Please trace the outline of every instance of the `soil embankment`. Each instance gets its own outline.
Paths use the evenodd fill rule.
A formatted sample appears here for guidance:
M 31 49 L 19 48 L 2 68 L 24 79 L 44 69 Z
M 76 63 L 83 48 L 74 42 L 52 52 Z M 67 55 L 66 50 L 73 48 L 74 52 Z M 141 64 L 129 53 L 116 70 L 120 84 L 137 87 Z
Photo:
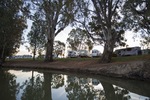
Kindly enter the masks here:
M 114 77 L 129 78 L 133 79 L 148 80 L 150 79 L 150 62 L 149 60 L 145 61 L 144 60 L 136 61 L 124 62 L 120 62 L 105 64 L 100 64 L 96 61 L 92 60 L 87 60 L 89 61 L 57 61 L 51 62 L 33 61 L 9 61 L 4 64 L 3 65 L 4 69 L 5 67 L 14 68 L 25 68 L 38 69 L 55 70 L 64 71 L 75 72 L 82 73 L 93 74 L 109 76 Z

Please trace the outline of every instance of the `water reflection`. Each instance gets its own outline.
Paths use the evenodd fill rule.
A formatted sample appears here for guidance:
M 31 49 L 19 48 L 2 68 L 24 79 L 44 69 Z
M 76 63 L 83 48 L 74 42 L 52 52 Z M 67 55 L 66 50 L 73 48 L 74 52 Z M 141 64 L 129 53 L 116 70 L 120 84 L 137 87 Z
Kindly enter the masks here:
M 43 96 L 43 77 L 39 74 L 38 74 L 34 76 L 34 72 L 32 70 L 32 74 L 31 78 L 29 77 L 28 79 L 24 80 L 25 81 L 21 84 L 20 89 L 22 89 L 23 90 L 21 98 L 21 100 L 42 100 Z
M 91 78 L 80 78 L 72 76 L 68 76 L 67 81 L 67 85 L 65 87 L 66 93 L 67 91 L 67 96 L 69 100 L 94 100 L 94 98 L 96 97 L 96 93 L 99 92 L 95 89 L 94 88 L 91 84 L 89 84 L 91 80 L 89 79 Z
M 150 88 L 148 83 L 139 81 L 121 80 L 108 79 L 96 77 L 94 78 L 73 75 L 69 75 L 59 74 L 43 71 L 29 71 L 15 70 L 11 70 L 1 69 L 0 72 L 0 100 L 150 100 L 150 95 L 149 97 L 150 92 Z
M 20 89 L 23 89 L 23 94 L 22 92 L 21 100 L 52 100 L 52 88 L 56 88 L 56 89 L 63 86 L 64 84 L 64 80 L 63 75 L 59 74 L 54 74 L 47 72 L 43 72 L 43 75 L 38 74 L 34 76 L 33 76 L 27 80 L 21 85 L 23 86 L 20 86 Z
M 16 100 L 16 96 L 19 90 L 18 87 L 19 89 L 19 83 L 16 83 L 16 76 L 15 75 L 10 73 L 6 70 L 0 70 L 0 100 Z

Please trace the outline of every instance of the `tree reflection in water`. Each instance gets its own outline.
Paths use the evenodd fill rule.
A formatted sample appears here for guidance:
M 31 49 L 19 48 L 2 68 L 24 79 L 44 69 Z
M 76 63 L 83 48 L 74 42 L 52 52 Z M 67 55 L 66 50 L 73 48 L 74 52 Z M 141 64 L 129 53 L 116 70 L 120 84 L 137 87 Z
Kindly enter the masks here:
M 131 98 L 129 94 L 129 91 L 121 88 L 119 87 L 115 87 L 114 90 L 115 90 L 116 100 L 130 100 Z
M 16 76 L 12 74 L 7 71 L 5 71 L 2 69 L 0 69 L 0 100 L 16 100 L 16 95 L 19 91 L 19 85 L 16 81 Z
M 42 90 L 43 86 L 42 88 L 43 81 L 43 77 L 39 74 L 38 74 L 34 77 L 33 73 L 32 76 L 32 77 L 25 81 L 20 88 L 23 89 L 23 94 L 22 92 L 21 100 L 42 100 L 43 96 L 43 88 Z
M 68 76 L 67 83 L 67 85 L 65 87 L 66 93 L 67 91 L 67 96 L 69 100 L 129 100 L 130 98 L 131 97 L 127 94 L 129 93 L 127 90 L 119 88 L 120 87 L 115 86 L 115 89 L 114 86 L 112 84 L 105 82 L 100 82 L 99 80 L 90 78 L 81 78 L 70 76 Z M 97 85 L 100 84 L 102 85 L 102 88 L 98 89 L 95 88 L 96 84 Z
M 66 93 L 67 91 L 67 96 L 69 100 L 94 100 L 94 99 L 98 100 L 100 99 L 99 95 L 104 98 L 103 93 L 104 93 L 103 90 L 101 90 L 95 89 L 93 85 L 91 84 L 90 83 L 91 79 L 89 78 L 81 78 L 70 76 L 68 76 L 67 85 L 65 87 Z
M 72 76 L 68 75 L 58 74 L 53 74 L 49 72 L 45 72 L 37 73 L 34 76 L 34 71 L 32 71 L 32 75 L 31 77 L 27 79 L 25 78 L 24 82 L 23 82 L 20 87 L 19 82 L 17 85 L 16 79 L 17 75 L 13 75 L 17 72 L 15 72 L 12 74 L 6 70 L 0 70 L 0 100 L 48 100 L 56 99 L 61 100 L 67 100 L 65 99 L 72 100 L 134 100 L 145 100 L 150 100 L 150 98 L 142 96 L 141 94 L 141 96 L 133 92 L 133 93 L 123 88 L 122 88 L 112 84 L 114 83 L 109 80 L 99 79 Z M 126 85 L 131 87 L 130 84 Z M 144 91 L 145 87 L 141 90 Z M 18 77 L 22 78 L 22 75 Z M 142 99 L 139 99 L 139 97 L 142 97 Z M 133 90 L 137 90 L 136 88 Z M 19 75 L 21 72 L 20 70 Z M 147 90 L 146 93 L 148 93 Z M 63 92 L 66 91 L 65 93 Z
M 53 74 L 52 77 L 52 88 L 58 89 L 60 87 L 64 86 L 64 75 L 60 74 Z
M 24 100 L 52 100 L 52 93 L 51 88 L 58 88 L 64 85 L 64 80 L 63 75 L 59 74 L 54 74 L 47 72 L 43 72 L 43 75 L 39 74 L 35 75 L 37 76 L 31 76 L 33 77 L 25 81 L 21 87 L 23 89 L 23 93 L 21 99 Z

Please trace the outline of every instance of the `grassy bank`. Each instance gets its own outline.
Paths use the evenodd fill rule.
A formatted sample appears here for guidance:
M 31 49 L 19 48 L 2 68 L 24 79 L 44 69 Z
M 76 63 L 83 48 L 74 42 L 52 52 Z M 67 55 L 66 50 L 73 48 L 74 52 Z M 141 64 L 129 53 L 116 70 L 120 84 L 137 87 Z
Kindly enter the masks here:
M 112 62 L 126 62 L 131 61 L 144 60 L 150 60 L 150 55 L 139 55 L 137 56 L 130 56 L 118 57 L 114 57 L 112 58 Z
M 130 61 L 145 60 L 150 60 L 150 53 L 149 55 L 145 55 L 131 56 L 118 57 L 114 57 L 112 58 L 112 62 L 126 62 Z M 79 62 L 84 61 L 89 61 L 87 60 L 93 61 L 91 60 L 95 61 L 99 61 L 101 59 L 99 58 L 57 58 L 53 60 L 56 61 L 60 61 L 64 62 L 75 61 Z M 10 60 L 6 60 L 9 61 L 34 61 L 31 59 L 12 59 Z M 44 61 L 44 59 L 36 59 L 36 61 Z
M 35 69 L 41 69 L 48 70 L 63 71 L 77 73 L 81 73 L 94 74 L 108 76 L 112 77 L 127 78 L 137 79 L 146 80 L 150 80 L 150 64 L 149 59 L 150 61 L 150 55 L 138 55 L 140 56 L 135 56 L 117 57 L 113 57 L 112 60 L 113 63 L 103 64 L 98 63 L 98 60 L 99 62 L 100 58 L 60 58 L 54 59 L 54 62 L 44 62 L 43 59 L 38 60 L 34 61 L 31 59 L 19 59 L 9 60 L 8 62 L 4 63 L 2 67 L 5 68 L 16 68 Z
M 124 62 L 131 61 L 144 60 L 150 60 L 150 55 L 140 55 L 136 56 L 130 56 L 116 57 L 112 57 L 112 62 Z M 65 61 L 84 61 L 91 60 L 95 60 L 99 61 L 101 59 L 99 58 L 60 58 L 62 59 L 58 58 L 60 59 L 56 59 L 54 60 Z

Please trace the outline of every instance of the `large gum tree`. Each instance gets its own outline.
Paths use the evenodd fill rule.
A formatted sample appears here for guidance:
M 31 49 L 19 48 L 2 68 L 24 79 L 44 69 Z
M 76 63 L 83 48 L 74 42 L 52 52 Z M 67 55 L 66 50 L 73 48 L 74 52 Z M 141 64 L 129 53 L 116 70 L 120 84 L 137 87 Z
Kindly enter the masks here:
M 44 18 L 43 18 L 45 21 L 47 26 L 45 27 L 47 27 L 46 31 L 47 37 L 46 50 L 46 54 L 45 61 L 52 62 L 53 60 L 52 53 L 53 55 L 53 45 L 55 37 L 65 28 L 71 23 L 72 23 L 75 18 L 75 15 L 80 15 L 79 11 L 78 10 L 78 5 L 81 5 L 86 1 L 82 0 L 40 0 L 42 1 L 36 0 L 32 0 L 33 3 L 37 5 L 44 16 Z
M 101 59 L 100 63 L 107 63 L 111 62 L 111 60 L 114 48 L 115 48 L 116 44 L 119 45 L 123 44 L 122 40 L 125 40 L 123 39 L 124 29 L 124 25 L 122 21 L 122 18 L 120 12 L 121 8 L 124 3 L 123 4 L 123 0 L 91 0 L 93 4 L 93 9 L 94 9 L 93 13 L 92 22 L 90 23 L 91 29 L 99 38 L 100 39 L 97 39 L 99 42 L 104 44 L 104 50 Z

